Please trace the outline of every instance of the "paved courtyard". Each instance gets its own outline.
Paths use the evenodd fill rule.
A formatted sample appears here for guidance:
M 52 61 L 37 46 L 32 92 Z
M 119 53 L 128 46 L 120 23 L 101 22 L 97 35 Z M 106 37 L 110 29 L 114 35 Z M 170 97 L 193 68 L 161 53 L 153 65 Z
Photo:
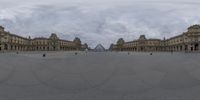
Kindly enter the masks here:
M 42 57 L 43 52 L 27 52 L 21 53 L 18 54 L 14 53 L 0 53 L 0 100 L 200 100 L 200 53 L 154 53 L 151 55 L 148 53 L 132 53 L 128 54 L 127 52 L 104 52 L 100 53 L 88 52 L 80 52 L 76 55 L 72 52 L 48 52 L 46 57 Z

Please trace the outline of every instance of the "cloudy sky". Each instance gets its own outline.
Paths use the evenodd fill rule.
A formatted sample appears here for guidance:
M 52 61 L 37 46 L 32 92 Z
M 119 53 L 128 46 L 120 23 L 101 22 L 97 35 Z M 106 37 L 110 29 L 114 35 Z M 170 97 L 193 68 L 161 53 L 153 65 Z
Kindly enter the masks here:
M 196 0 L 156 0 L 158 1 L 152 0 L 37 0 L 0 0 L 0 25 L 3 25 L 6 29 L 8 31 L 27 37 L 29 36 L 34 37 L 40 36 L 43 37 L 48 37 L 52 33 L 57 33 L 58 36 L 63 39 L 73 40 L 76 37 L 80 37 L 83 43 L 88 43 L 90 47 L 94 47 L 99 43 L 103 44 L 105 47 L 109 47 L 110 43 L 115 43 L 118 38 L 122 37 L 126 41 L 130 41 L 138 38 L 140 34 L 144 34 L 148 38 L 161 38 L 165 37 L 167 38 L 181 33 L 187 30 L 187 27 L 194 24 L 200 24 L 200 3 Z

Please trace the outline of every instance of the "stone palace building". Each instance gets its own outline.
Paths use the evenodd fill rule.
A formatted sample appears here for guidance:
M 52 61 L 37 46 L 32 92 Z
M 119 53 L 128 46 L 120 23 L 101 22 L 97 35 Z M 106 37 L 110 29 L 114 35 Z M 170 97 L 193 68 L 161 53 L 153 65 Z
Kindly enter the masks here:
M 115 51 L 139 51 L 143 52 L 164 51 L 170 51 L 170 52 L 174 51 L 179 52 L 183 51 L 187 52 L 200 51 L 200 25 L 194 25 L 190 27 L 189 27 L 187 32 L 185 32 L 177 36 L 167 39 L 162 39 L 164 40 L 158 39 L 147 39 L 144 34 L 140 36 L 139 39 L 128 42 L 125 42 L 122 37 L 118 40 L 116 44 L 111 44 L 110 49 L 110 50 Z
M 59 39 L 55 33 L 52 33 L 50 37 L 48 38 L 35 38 L 33 39 L 29 38 L 31 37 L 27 38 L 13 34 L 4 30 L 4 27 L 0 26 L 0 51 L 53 51 L 64 50 L 62 51 L 71 50 L 83 50 L 87 48 L 87 44 L 81 44 L 81 40 L 80 39 L 76 37 L 74 40 L 75 41 L 71 41 Z

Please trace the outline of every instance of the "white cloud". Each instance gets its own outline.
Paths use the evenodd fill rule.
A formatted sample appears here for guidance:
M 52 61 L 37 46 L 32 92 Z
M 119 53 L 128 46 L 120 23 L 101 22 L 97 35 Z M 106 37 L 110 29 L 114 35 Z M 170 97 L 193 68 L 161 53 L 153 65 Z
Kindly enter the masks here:
M 68 1 L 58 0 L 60 1 L 52 0 L 43 0 L 39 2 L 36 2 L 32 0 L 16 0 L 19 2 L 13 3 L 8 1 L 6 2 L 0 1 L 0 24 L 6 27 L 6 29 L 12 32 L 25 36 L 31 35 L 32 36 L 49 36 L 53 32 L 57 32 L 61 38 L 73 40 L 74 36 L 79 36 L 83 42 L 87 42 L 90 46 L 95 47 L 95 45 L 101 43 L 107 47 L 109 47 L 109 44 L 117 41 L 118 38 L 123 37 L 127 41 L 129 41 L 138 38 L 140 34 L 144 34 L 151 38 L 159 38 L 168 37 L 180 34 L 184 31 L 186 31 L 187 27 L 193 24 L 200 24 L 200 9 L 199 7 L 200 3 L 195 1 L 172 1 L 170 2 L 165 0 L 161 2 L 161 1 L 152 1 L 121 0 L 80 0 Z

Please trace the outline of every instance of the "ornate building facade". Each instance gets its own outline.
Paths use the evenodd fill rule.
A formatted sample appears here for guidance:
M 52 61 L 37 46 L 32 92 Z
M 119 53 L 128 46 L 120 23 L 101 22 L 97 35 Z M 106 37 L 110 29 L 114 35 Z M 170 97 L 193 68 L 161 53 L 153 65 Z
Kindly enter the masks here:
M 116 44 L 111 44 L 110 49 L 110 50 L 115 51 L 139 51 L 143 52 L 148 51 L 152 52 L 155 51 L 176 51 L 178 52 L 183 51 L 187 52 L 196 51 L 200 51 L 200 25 L 194 25 L 190 27 L 189 27 L 187 32 L 185 32 L 177 36 L 167 39 L 162 39 L 164 40 L 158 39 L 146 39 L 145 35 L 141 35 L 139 38 L 139 39 L 128 42 L 126 42 L 121 38 L 118 40 Z
M 87 44 L 81 44 L 81 40 L 80 39 L 76 37 L 74 40 L 75 41 L 71 41 L 59 39 L 55 33 L 52 33 L 50 37 L 48 38 L 35 38 L 33 39 L 29 38 L 31 37 L 27 38 L 13 34 L 4 30 L 4 27 L 0 26 L 0 51 L 53 51 L 64 50 L 62 51 L 71 50 L 83 50 L 87 48 Z

